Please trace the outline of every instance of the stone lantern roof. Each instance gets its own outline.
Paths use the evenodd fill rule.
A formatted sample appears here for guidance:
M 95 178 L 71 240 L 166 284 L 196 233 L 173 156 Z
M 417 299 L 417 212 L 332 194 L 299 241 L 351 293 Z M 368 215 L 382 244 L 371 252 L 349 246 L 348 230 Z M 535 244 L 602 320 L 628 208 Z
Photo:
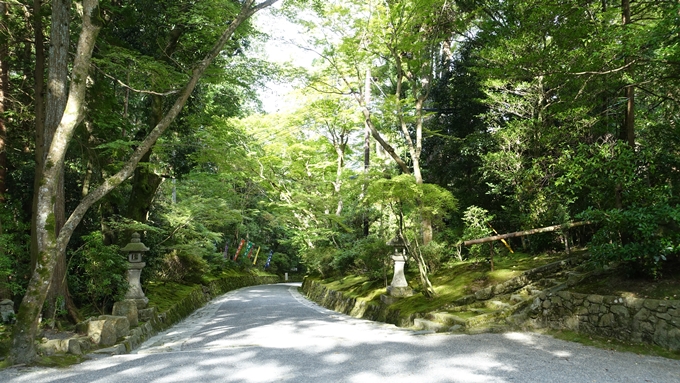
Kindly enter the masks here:
M 145 252 L 151 250 L 143 244 L 140 239 L 140 234 L 135 232 L 132 235 L 131 241 L 126 246 L 119 250 L 122 250 L 120 251 L 133 252 Z

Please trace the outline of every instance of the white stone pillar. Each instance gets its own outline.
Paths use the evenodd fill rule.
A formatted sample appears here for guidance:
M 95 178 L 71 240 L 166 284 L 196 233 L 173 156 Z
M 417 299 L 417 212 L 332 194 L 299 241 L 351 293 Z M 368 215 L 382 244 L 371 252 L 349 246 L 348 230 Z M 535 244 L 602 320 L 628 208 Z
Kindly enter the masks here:
M 404 268 L 406 259 L 405 255 L 401 254 L 395 252 L 392 258 L 394 262 L 394 273 L 393 278 L 391 284 L 387 288 L 387 292 L 390 296 L 397 297 L 407 297 L 413 295 L 412 289 L 409 287 L 404 274 Z

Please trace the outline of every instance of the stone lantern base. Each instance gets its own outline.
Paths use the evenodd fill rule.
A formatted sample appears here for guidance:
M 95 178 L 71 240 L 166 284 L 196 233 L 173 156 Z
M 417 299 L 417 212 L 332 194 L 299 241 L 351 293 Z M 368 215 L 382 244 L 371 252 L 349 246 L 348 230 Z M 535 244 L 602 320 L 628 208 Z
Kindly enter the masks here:
M 394 273 L 391 285 L 387 287 L 387 295 L 381 295 L 381 302 L 388 305 L 393 303 L 402 298 L 412 296 L 414 291 L 409 287 L 404 275 L 404 267 L 406 259 L 403 254 L 396 254 L 392 256 L 394 263 Z
M 145 295 L 142 289 L 140 281 L 141 271 L 145 264 L 144 262 L 128 262 L 128 274 L 129 288 L 125 296 L 125 300 L 131 300 L 135 301 L 139 310 L 147 308 L 148 303 L 148 299 Z
M 394 287 L 396 286 L 388 286 L 387 289 L 387 294 L 390 296 L 397 298 L 409 297 L 413 295 L 413 293 L 412 289 L 408 286 Z

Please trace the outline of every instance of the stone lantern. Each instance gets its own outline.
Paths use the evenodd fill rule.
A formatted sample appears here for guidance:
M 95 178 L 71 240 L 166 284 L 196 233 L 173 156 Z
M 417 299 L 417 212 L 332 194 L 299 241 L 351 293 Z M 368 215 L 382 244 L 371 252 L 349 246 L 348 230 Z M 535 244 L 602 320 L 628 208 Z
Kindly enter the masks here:
M 406 243 L 400 234 L 389 241 L 387 245 L 394 247 L 394 253 L 392 256 L 394 263 L 394 275 L 391 284 L 387 288 L 387 292 L 389 296 L 397 298 L 406 297 L 413 295 L 413 290 L 409 287 L 404 274 L 404 267 L 406 260 Z
M 120 250 L 123 251 L 128 252 L 128 276 L 129 288 L 124 299 L 135 300 L 138 309 L 145 309 L 148 303 L 148 299 L 144 294 L 140 281 L 141 271 L 145 265 L 145 262 L 142 262 L 143 253 L 149 250 L 140 240 L 140 234 L 134 232 L 130 242 Z

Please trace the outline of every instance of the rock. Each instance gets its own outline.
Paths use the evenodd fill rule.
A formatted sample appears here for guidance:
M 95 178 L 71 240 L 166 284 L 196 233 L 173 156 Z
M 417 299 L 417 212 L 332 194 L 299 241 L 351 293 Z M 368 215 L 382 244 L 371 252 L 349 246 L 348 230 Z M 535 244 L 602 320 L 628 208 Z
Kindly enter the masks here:
M 139 311 L 135 300 L 125 300 L 114 303 L 112 315 L 117 316 L 123 316 L 127 317 L 130 327 L 134 327 L 138 326 L 139 316 Z
M 612 326 L 615 322 L 615 318 L 613 314 L 609 313 L 602 316 L 599 321 L 598 326 L 603 327 L 612 327 Z
M 613 305 L 610 310 L 614 315 L 622 317 L 627 318 L 629 317 L 629 313 L 627 308 L 621 305 Z
M 154 320 L 156 315 L 156 307 L 149 307 L 151 308 L 143 309 L 138 311 L 139 315 L 139 320 L 146 322 Z
M 82 353 L 81 342 L 76 338 L 71 338 L 66 340 L 67 342 L 67 349 L 68 353 L 75 355 L 82 355 Z
M 87 334 L 91 341 L 96 345 L 106 347 L 114 345 L 117 339 L 116 330 L 112 321 L 104 320 L 89 320 L 87 323 Z
M 491 298 L 493 295 L 493 287 L 488 287 L 478 291 L 474 294 L 476 299 L 479 300 L 485 300 Z
M 38 345 L 38 350 L 41 354 L 49 356 L 59 353 L 68 353 L 76 355 L 81 355 L 82 353 L 79 341 L 77 338 L 69 338 L 65 339 L 54 339 L 48 340 Z
M 61 345 L 61 340 L 57 339 L 51 339 L 37 345 L 39 353 L 44 355 L 49 356 L 53 355 L 58 352 L 63 352 Z
M 420 318 L 416 318 L 414 321 L 414 327 L 417 329 L 427 330 L 437 332 L 443 332 L 447 331 L 451 328 L 441 323 L 439 323 Z
M 11 299 L 5 299 L 0 302 L 0 318 L 3 323 L 7 323 L 14 322 L 15 318 L 14 303 Z
M 122 338 L 128 336 L 130 331 L 130 325 L 128 319 L 124 316 L 103 315 L 99 317 L 99 320 L 104 320 L 109 321 L 114 325 L 116 339 Z

